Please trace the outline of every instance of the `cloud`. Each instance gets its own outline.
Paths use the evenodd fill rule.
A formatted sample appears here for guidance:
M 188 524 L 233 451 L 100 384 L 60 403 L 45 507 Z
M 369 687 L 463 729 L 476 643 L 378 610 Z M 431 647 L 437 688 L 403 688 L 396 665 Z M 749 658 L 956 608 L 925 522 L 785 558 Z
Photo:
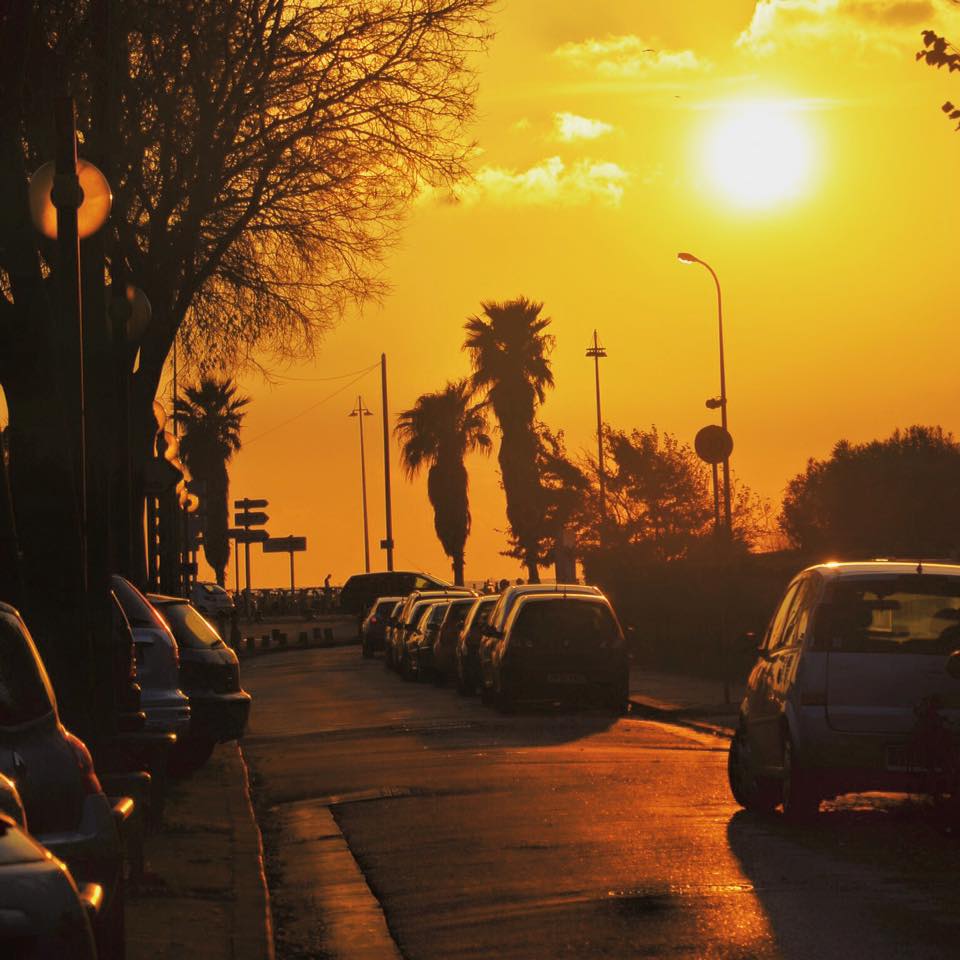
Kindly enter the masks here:
M 452 193 L 443 198 L 446 203 L 469 205 L 484 203 L 519 206 L 573 206 L 595 204 L 618 207 L 624 194 L 629 174 L 616 163 L 583 159 L 569 166 L 558 156 L 553 156 L 525 170 L 520 171 L 489 165 L 480 168 L 473 179 L 457 186 Z
M 621 35 L 599 40 L 591 38 L 581 42 L 568 42 L 555 50 L 554 55 L 578 68 L 589 69 L 606 78 L 629 78 L 664 72 L 683 72 L 709 68 L 709 64 L 699 59 L 692 50 L 673 51 L 656 49 L 655 44 L 643 40 L 635 35 Z
M 917 46 L 916 31 L 925 26 L 934 26 L 949 9 L 948 0 L 758 0 L 750 23 L 737 40 L 737 45 L 758 54 L 770 54 L 783 47 L 831 42 L 852 43 L 861 47 L 870 46 L 890 50 Z
M 561 142 L 572 142 L 578 140 L 594 140 L 610 132 L 614 129 L 612 125 L 599 120 L 587 118 L 567 112 L 554 113 L 555 135 Z

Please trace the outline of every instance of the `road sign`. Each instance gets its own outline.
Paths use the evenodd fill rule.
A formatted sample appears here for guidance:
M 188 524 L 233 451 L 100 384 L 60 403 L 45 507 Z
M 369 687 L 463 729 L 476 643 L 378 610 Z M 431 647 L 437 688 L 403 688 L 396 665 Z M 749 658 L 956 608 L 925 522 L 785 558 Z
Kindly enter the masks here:
M 281 538 L 271 538 L 263 543 L 263 553 L 302 552 L 307 549 L 306 537 L 299 537 L 289 536 Z
M 265 530 L 254 530 L 234 529 L 232 528 L 228 530 L 228 537 L 235 540 L 239 543 L 244 543 L 246 544 L 259 542 L 266 543 L 269 539 L 269 533 Z
M 244 512 L 235 514 L 234 519 L 236 525 L 241 527 L 258 526 L 265 524 L 269 520 L 269 516 L 263 512 Z
M 267 499 L 241 499 L 234 501 L 234 509 L 241 510 L 261 509 L 270 505 Z
M 700 459 L 711 464 L 718 464 L 726 460 L 733 451 L 733 440 L 729 432 L 716 424 L 703 427 L 697 434 L 695 440 L 695 449 Z

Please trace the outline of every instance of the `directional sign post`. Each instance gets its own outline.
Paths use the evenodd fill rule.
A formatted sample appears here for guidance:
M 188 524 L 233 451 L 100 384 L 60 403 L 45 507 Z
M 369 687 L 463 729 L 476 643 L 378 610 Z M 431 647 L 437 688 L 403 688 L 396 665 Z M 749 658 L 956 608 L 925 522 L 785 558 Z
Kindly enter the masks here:
M 288 552 L 290 568 L 290 587 L 291 595 L 295 590 L 294 563 L 294 553 L 303 552 L 307 549 L 306 537 L 289 536 L 284 538 L 270 538 L 263 543 L 263 553 L 275 553 Z
M 244 542 L 245 564 L 245 612 L 248 618 L 251 612 L 250 602 L 251 596 L 250 542 L 265 542 L 269 536 L 266 531 L 250 530 L 250 527 L 261 526 L 267 522 L 269 518 L 267 514 L 259 511 L 268 506 L 268 501 L 264 499 L 242 499 L 234 501 L 234 508 L 239 511 L 234 518 L 236 527 L 242 528 L 242 536 L 234 537 L 237 543 Z

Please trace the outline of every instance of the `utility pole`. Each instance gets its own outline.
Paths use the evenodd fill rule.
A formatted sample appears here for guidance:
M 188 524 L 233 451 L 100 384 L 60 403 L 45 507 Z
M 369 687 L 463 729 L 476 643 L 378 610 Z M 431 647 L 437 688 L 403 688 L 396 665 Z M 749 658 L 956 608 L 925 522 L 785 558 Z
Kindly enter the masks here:
M 606 501 L 606 481 L 603 440 L 599 369 L 599 359 L 607 357 L 606 349 L 599 344 L 597 330 L 593 332 L 593 346 L 587 349 L 586 356 L 594 359 L 595 371 L 595 380 L 598 456 L 599 500 L 601 528 L 600 533 L 602 541 L 607 522 Z
M 366 484 L 364 438 L 363 421 L 365 417 L 372 416 L 371 412 L 363 406 L 362 396 L 357 397 L 357 406 L 348 416 L 358 418 L 359 426 L 360 455 L 361 469 L 361 486 L 364 550 L 365 572 L 370 573 L 369 539 Z
M 383 427 L 383 447 L 385 498 L 386 537 L 382 544 L 386 551 L 387 565 L 387 571 L 394 571 L 394 548 L 392 518 L 390 459 L 389 424 L 387 390 L 387 373 L 386 356 L 384 352 L 381 356 L 381 383 Z

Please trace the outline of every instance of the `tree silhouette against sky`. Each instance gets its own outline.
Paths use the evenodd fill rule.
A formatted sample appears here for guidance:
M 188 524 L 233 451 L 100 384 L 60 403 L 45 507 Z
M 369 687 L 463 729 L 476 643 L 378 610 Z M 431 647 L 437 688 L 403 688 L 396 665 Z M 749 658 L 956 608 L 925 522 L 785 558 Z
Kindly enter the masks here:
M 218 584 L 224 587 L 226 566 L 230 555 L 230 546 L 227 532 L 229 525 L 229 480 L 227 467 L 232 457 L 241 447 L 240 431 L 249 397 L 237 396 L 237 387 L 230 378 L 220 380 L 205 377 L 196 387 L 187 387 L 174 406 L 179 425 L 185 432 L 181 442 L 182 456 L 195 480 L 205 485 L 201 500 L 201 509 L 205 511 L 203 548 L 207 561 L 214 570 Z
M 465 545 L 470 529 L 471 520 L 468 498 L 468 475 L 464 463 L 465 455 L 474 450 L 489 452 L 492 445 L 482 407 L 471 403 L 471 392 L 467 380 L 448 383 L 442 391 L 420 395 L 413 407 L 398 414 L 396 432 L 402 443 L 401 450 L 402 464 L 408 476 L 414 476 L 424 467 L 428 468 L 428 496 L 434 511 L 435 530 L 446 554 L 451 558 L 455 584 L 463 585 Z
M 538 470 L 539 441 L 535 425 L 537 409 L 544 402 L 547 389 L 554 384 L 549 358 L 554 344 L 553 336 L 544 332 L 552 321 L 540 315 L 544 305 L 521 297 L 511 301 L 481 303 L 483 315 L 470 318 L 465 326 L 467 333 L 464 348 L 469 352 L 474 371 L 471 380 L 473 390 L 484 393 L 498 421 L 501 433 L 501 442 L 498 456 L 510 527 L 530 582 L 539 583 L 539 543 L 545 506 Z

